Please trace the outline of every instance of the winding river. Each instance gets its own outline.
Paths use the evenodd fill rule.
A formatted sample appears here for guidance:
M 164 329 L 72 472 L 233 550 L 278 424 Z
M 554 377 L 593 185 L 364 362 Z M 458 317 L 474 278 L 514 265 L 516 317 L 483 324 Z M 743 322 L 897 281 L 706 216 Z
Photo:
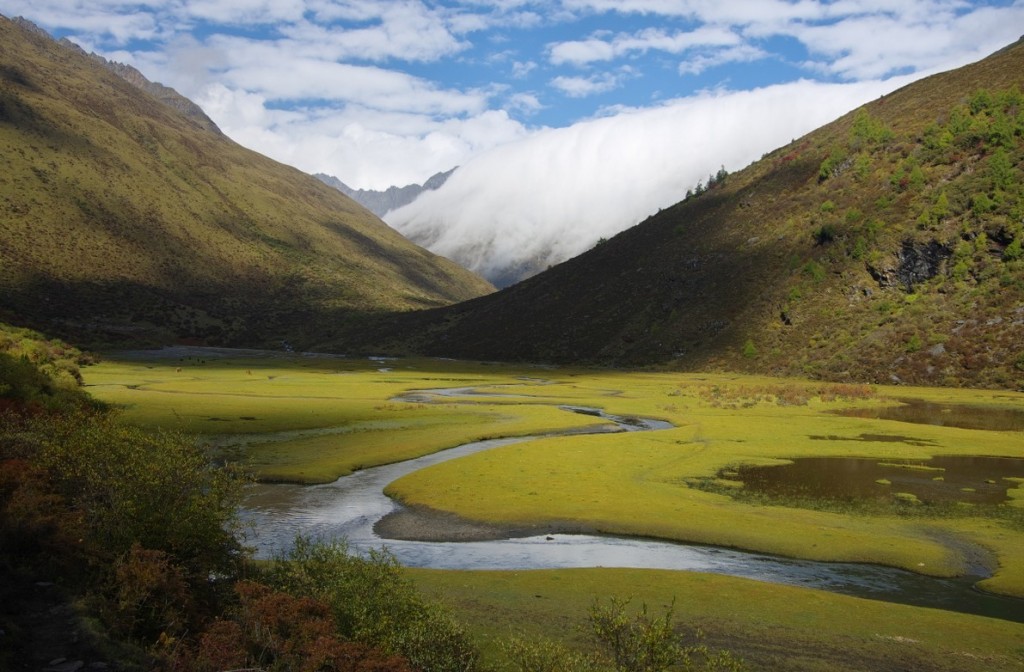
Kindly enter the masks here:
M 487 541 L 433 542 L 384 539 L 373 530 L 378 521 L 402 507 L 382 493 L 386 485 L 406 474 L 466 455 L 537 438 L 523 437 L 480 441 L 400 463 L 365 469 L 324 485 L 259 484 L 251 487 L 243 506 L 243 518 L 252 524 L 255 536 L 247 540 L 261 557 L 270 557 L 288 548 L 298 533 L 313 538 L 346 538 L 351 549 L 358 552 L 385 547 L 405 566 L 468 570 L 517 570 L 590 567 L 620 567 L 683 570 L 716 573 L 825 590 L 872 599 L 965 612 L 1024 622 L 1024 600 L 996 596 L 973 588 L 975 582 L 984 577 L 984 569 L 976 567 L 976 575 L 950 579 L 939 579 L 891 568 L 864 564 L 815 562 L 726 549 L 637 538 L 566 534 L 554 534 Z M 616 417 L 593 409 L 562 407 L 567 411 L 599 415 L 615 424 L 603 431 L 650 431 L 672 427 L 663 421 Z M 438 395 L 448 396 L 473 394 L 469 388 L 416 392 L 416 402 Z

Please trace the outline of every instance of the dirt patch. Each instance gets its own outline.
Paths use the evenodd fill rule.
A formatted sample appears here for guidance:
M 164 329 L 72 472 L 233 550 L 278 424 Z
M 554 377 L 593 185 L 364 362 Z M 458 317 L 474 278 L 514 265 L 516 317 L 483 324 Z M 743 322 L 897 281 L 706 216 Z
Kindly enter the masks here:
M 925 534 L 944 546 L 954 555 L 959 566 L 958 570 L 961 574 L 969 576 L 991 577 L 999 567 L 998 558 L 991 550 L 973 541 L 966 536 L 949 531 L 936 529 L 928 529 Z
M 472 521 L 451 513 L 437 511 L 426 507 L 406 507 L 386 515 L 374 525 L 374 532 L 387 539 L 440 542 L 486 541 L 554 534 L 593 534 L 595 529 L 578 523 L 566 522 L 537 525 L 500 525 Z

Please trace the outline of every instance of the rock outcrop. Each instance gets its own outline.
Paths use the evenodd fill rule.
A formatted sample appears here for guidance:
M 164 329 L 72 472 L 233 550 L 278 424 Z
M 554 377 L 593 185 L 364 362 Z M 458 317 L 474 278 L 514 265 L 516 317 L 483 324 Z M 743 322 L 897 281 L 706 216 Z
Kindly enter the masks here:
M 916 285 L 935 277 L 944 271 L 946 262 L 952 254 L 951 248 L 934 240 L 924 243 L 905 240 L 892 259 L 896 264 L 881 266 L 868 265 L 868 271 L 882 288 L 899 286 L 908 293 L 912 293 Z

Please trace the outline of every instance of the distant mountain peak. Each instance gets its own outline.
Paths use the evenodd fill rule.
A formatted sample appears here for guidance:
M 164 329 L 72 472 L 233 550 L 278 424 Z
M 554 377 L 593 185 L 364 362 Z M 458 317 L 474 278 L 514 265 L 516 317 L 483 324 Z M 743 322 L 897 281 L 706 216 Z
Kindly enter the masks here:
M 321 173 L 313 175 L 322 182 L 340 191 L 365 207 L 378 216 L 382 217 L 388 212 L 409 204 L 425 191 L 435 190 L 441 187 L 458 167 L 446 171 L 437 173 L 429 178 L 422 184 L 410 184 L 402 187 L 392 186 L 383 191 L 358 189 L 353 189 L 336 177 Z

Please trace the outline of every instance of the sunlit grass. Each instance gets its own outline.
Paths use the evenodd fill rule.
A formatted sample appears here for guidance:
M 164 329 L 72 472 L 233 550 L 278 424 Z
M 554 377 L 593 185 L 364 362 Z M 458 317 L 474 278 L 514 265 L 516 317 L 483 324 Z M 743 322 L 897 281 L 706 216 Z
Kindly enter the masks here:
M 529 638 L 549 637 L 580 647 L 587 646 L 587 612 L 593 602 L 614 595 L 631 599 L 635 608 L 646 602 L 655 614 L 674 602 L 676 621 L 688 629 L 700 627 L 710 645 L 724 647 L 749 661 L 751 668 L 838 672 L 883 669 L 897 661 L 899 669 L 946 669 L 939 661 L 951 663 L 948 669 L 967 670 L 1017 669 L 1022 661 L 1023 624 L 932 609 L 924 609 L 733 577 L 691 572 L 598 568 L 549 571 L 501 571 L 461 572 L 415 569 L 407 570 L 422 589 L 450 605 L 485 647 L 485 655 L 494 662 L 502 659 L 497 643 L 513 632 Z
M 487 451 L 419 471 L 390 484 L 387 492 L 405 502 L 490 523 L 525 525 L 571 525 L 616 534 L 646 536 L 740 548 L 811 559 L 878 563 L 939 576 L 962 574 L 965 560 L 945 542 L 951 536 L 978 544 L 997 555 L 999 571 L 983 585 L 990 590 L 1024 596 L 1024 536 L 1008 516 L 986 516 L 983 509 L 965 509 L 963 516 L 907 517 L 882 510 L 813 508 L 794 503 L 745 501 L 729 494 L 742 484 L 719 478 L 717 491 L 696 486 L 736 464 L 780 464 L 791 458 L 816 456 L 869 457 L 888 462 L 946 455 L 1022 456 L 1021 432 L 971 430 L 837 415 L 836 409 L 897 404 L 897 397 L 998 408 L 1023 408 L 1024 396 L 1020 393 L 831 385 L 801 380 L 731 375 L 528 368 L 435 360 L 381 361 L 292 358 L 149 362 L 112 361 L 86 370 L 90 391 L 103 400 L 124 405 L 127 420 L 145 426 L 179 427 L 201 434 L 227 458 L 247 462 L 261 479 L 320 483 L 362 467 L 407 459 L 477 439 L 543 433 L 598 424 L 597 418 L 559 410 L 561 404 L 596 407 L 613 414 L 665 419 L 676 428 L 653 432 L 548 437 Z M 472 388 L 455 396 L 427 399 L 407 394 L 433 388 Z M 1022 502 L 1019 488 L 1010 490 L 1013 506 Z
M 426 360 L 404 360 L 399 363 L 360 359 L 294 358 L 191 359 L 141 362 L 114 359 L 87 370 L 88 390 L 96 397 L 121 407 L 126 421 L 143 426 L 181 429 L 201 435 L 226 457 L 245 462 L 260 479 L 313 483 L 330 481 L 359 468 L 409 459 L 479 439 L 534 434 L 607 424 L 593 417 L 559 411 L 555 402 L 524 397 L 454 397 L 433 403 L 402 399 L 401 395 L 423 389 L 488 386 L 497 394 L 519 394 L 517 376 L 530 374 L 528 369 Z

